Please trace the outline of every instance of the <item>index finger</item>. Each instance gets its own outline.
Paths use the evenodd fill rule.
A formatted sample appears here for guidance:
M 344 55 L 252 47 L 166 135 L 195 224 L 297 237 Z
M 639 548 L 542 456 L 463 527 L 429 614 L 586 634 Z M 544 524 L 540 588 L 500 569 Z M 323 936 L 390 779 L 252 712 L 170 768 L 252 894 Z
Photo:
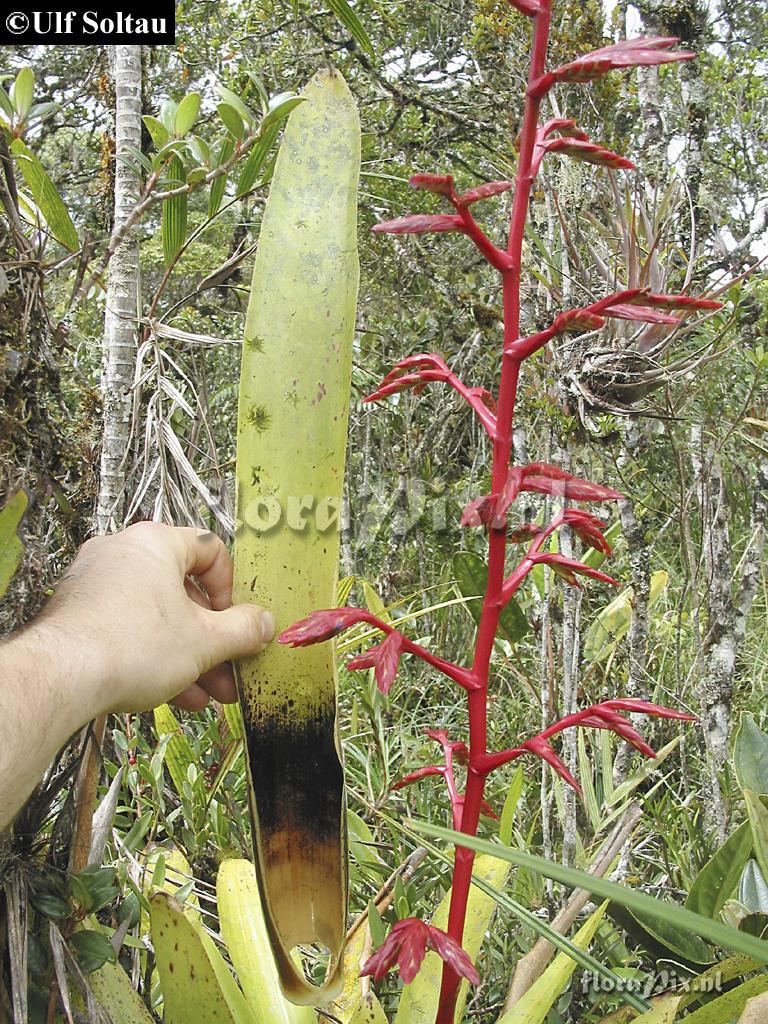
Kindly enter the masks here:
M 210 531 L 179 527 L 177 531 L 185 542 L 185 573 L 196 577 L 204 587 L 208 595 L 212 610 L 224 610 L 232 605 L 233 574 L 233 565 L 229 552 L 221 539 Z
M 222 610 L 230 607 L 232 602 L 233 566 L 229 553 L 222 540 L 210 531 L 191 527 L 176 527 L 165 524 L 145 522 L 133 525 L 125 531 L 126 535 L 133 534 L 133 538 L 151 547 L 162 546 L 174 556 L 184 576 L 189 575 L 195 576 L 206 589 L 212 610 Z

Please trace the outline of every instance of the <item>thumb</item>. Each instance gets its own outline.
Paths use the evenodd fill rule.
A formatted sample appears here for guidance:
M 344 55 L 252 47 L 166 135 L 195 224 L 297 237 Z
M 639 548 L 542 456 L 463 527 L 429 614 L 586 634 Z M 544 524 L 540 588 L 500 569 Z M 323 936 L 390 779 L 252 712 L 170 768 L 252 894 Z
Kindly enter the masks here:
M 259 606 L 247 604 L 239 604 L 221 611 L 204 611 L 208 628 L 207 635 L 211 667 L 222 662 L 247 656 L 262 650 L 273 637 L 275 630 L 274 618 L 270 612 Z

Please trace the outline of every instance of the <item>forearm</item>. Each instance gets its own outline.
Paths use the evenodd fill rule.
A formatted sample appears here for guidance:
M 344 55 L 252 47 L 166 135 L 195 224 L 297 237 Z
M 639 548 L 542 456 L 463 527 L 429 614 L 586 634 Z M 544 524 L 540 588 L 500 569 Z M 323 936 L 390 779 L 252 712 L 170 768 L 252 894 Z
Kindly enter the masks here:
M 57 752 L 75 732 L 100 710 L 94 706 L 95 690 L 88 675 L 85 653 L 65 632 L 46 622 L 44 618 L 0 646 L 0 829 L 6 827 L 43 776 Z

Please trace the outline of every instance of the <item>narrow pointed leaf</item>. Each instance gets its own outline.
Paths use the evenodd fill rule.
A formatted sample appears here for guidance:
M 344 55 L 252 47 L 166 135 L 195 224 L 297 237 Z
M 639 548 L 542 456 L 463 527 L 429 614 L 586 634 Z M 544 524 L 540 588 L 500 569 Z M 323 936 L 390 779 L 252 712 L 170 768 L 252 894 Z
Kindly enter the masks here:
M 611 900 L 639 913 L 670 922 L 693 933 L 716 945 L 751 956 L 763 963 L 768 963 L 768 942 L 692 912 L 678 904 L 655 898 L 634 888 L 596 877 L 586 872 L 559 864 L 523 851 L 517 850 L 428 823 L 419 821 L 410 824 L 418 833 L 455 843 L 528 869 L 573 888 L 583 888 L 597 896 Z
M 225 192 L 227 176 L 223 174 L 212 181 L 210 190 L 208 206 L 208 217 L 212 218 L 219 210 Z M 234 153 L 235 147 L 235 140 L 229 134 L 219 145 L 213 167 L 219 167 L 230 159 Z
M 179 253 L 186 239 L 187 225 L 188 195 L 184 193 L 165 200 L 162 205 L 161 224 L 163 251 L 166 266 L 172 265 Z M 167 170 L 168 186 L 171 190 L 185 183 L 184 166 L 179 156 L 174 154 L 169 162 Z
M 338 20 L 350 33 L 357 44 L 371 56 L 375 55 L 373 45 L 365 28 L 359 17 L 347 0 L 328 0 L 328 5 Z
M 514 1007 L 499 1018 L 496 1024 L 544 1024 L 549 1013 L 573 974 L 577 966 L 576 962 L 564 953 L 559 953 L 543 973 L 516 1003 Z M 574 944 L 579 948 L 585 950 L 589 947 L 608 907 L 607 901 L 595 911 L 573 937 Z
M 168 734 L 172 734 L 166 749 L 165 762 L 177 793 L 181 798 L 183 794 L 183 784 L 188 778 L 188 767 L 195 762 L 193 750 L 185 732 L 168 704 L 162 704 L 154 709 L 155 730 L 159 740 Z
M 281 632 L 317 609 L 331 609 L 335 601 L 339 543 L 337 520 L 342 494 L 358 272 L 356 241 L 356 195 L 360 155 L 360 128 L 354 103 L 342 76 L 333 70 L 316 74 L 288 119 L 261 227 L 246 325 L 240 392 L 237 459 L 239 527 L 235 546 L 235 599 L 269 606 Z M 336 722 L 336 680 L 334 646 L 309 640 L 295 648 L 277 643 L 236 666 L 247 741 L 254 850 L 268 933 L 285 994 L 296 1003 L 326 1002 L 338 991 L 346 921 L 347 885 L 346 821 Z M 330 949 L 333 967 L 322 990 L 308 983 L 290 955 L 295 946 L 317 942 Z M 308 495 L 309 509 L 294 509 L 298 496 Z
M 10 495 L 0 513 L 0 600 L 4 597 L 12 579 L 22 560 L 24 548 L 17 532 L 28 506 L 29 501 L 27 493 L 22 489 Z
M 40 161 L 28 148 L 21 139 L 16 138 L 11 144 L 10 149 L 16 159 L 16 164 L 30 191 L 37 207 L 54 238 L 71 251 L 77 251 L 80 247 L 78 235 L 69 213 L 61 197 Z

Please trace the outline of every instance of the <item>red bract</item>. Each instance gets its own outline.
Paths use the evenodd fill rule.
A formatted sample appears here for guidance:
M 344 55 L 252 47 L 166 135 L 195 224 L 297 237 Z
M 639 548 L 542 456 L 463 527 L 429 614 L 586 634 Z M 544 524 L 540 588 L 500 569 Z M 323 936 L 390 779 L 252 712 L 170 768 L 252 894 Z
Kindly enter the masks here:
M 447 375 L 441 371 L 431 370 L 426 370 L 398 376 L 387 383 L 383 382 L 375 391 L 361 400 L 365 402 L 373 402 L 410 389 L 419 395 L 430 381 L 443 381 L 447 380 Z
M 696 55 L 689 51 L 676 51 L 672 49 L 679 40 L 675 37 L 647 37 L 630 40 L 625 40 L 588 53 L 569 63 L 539 77 L 529 86 L 528 93 L 533 97 L 541 97 L 556 83 L 590 81 L 613 70 L 637 66 L 649 66 L 691 59 Z
M 551 766 L 556 773 L 574 789 L 577 793 L 581 794 L 581 787 L 551 746 L 543 736 L 539 735 L 524 742 L 521 749 L 534 753 Z
M 534 172 L 538 172 L 540 164 L 546 154 L 551 153 L 561 153 L 579 160 L 606 167 L 615 170 L 624 169 L 633 170 L 637 168 L 633 162 L 597 144 L 578 138 L 557 138 L 548 142 L 541 147 L 534 163 Z
M 492 181 L 476 187 L 460 195 L 457 200 L 457 206 L 466 207 L 476 202 L 502 194 L 515 187 L 514 182 L 506 181 Z
M 446 933 L 415 918 L 406 918 L 396 923 L 379 949 L 367 962 L 360 972 L 361 976 L 372 975 L 375 981 L 380 981 L 397 963 L 403 983 L 408 984 L 415 979 L 428 949 L 434 950 L 460 977 L 464 977 L 473 984 L 479 984 L 479 976 L 472 962 L 459 943 Z
M 376 233 L 406 234 L 439 233 L 464 230 L 462 219 L 456 215 L 421 215 L 417 214 L 379 223 L 373 226 L 372 231 Z
M 482 526 L 500 529 L 504 527 L 506 512 L 521 491 L 540 493 L 575 501 L 605 501 L 619 499 L 622 495 L 613 489 L 578 478 L 554 465 L 543 463 L 533 463 L 523 466 L 510 467 L 504 486 L 498 495 L 483 495 L 470 502 L 464 509 L 461 520 L 461 526 Z
M 514 544 L 529 542 L 535 539 L 542 533 L 542 529 L 533 523 L 525 523 L 510 529 L 507 534 L 508 542 Z
M 539 14 L 541 9 L 539 4 L 533 0 L 508 0 L 510 5 L 528 17 L 534 17 Z
M 604 326 L 604 318 L 595 313 L 582 309 L 576 309 L 559 314 L 555 319 L 552 326 L 555 333 L 580 332 L 598 329 Z
M 680 318 L 653 308 L 628 303 L 626 304 L 617 304 L 605 310 L 604 316 L 620 319 L 657 324 L 663 324 L 674 326 L 680 323 Z
M 521 490 L 547 494 L 575 501 L 606 501 L 619 499 L 623 496 L 614 489 L 575 477 L 558 467 L 545 463 L 531 463 L 525 467 Z
M 377 686 L 384 695 L 388 694 L 396 674 L 403 645 L 403 637 L 398 631 L 392 630 L 382 643 L 371 648 L 347 662 L 347 670 L 361 670 L 373 667 Z
M 450 197 L 454 195 L 454 183 L 452 175 L 421 174 L 411 175 L 409 182 L 413 188 L 430 191 L 434 193 Z
M 604 582 L 617 585 L 617 581 L 601 571 L 586 565 L 575 559 L 553 552 L 530 553 L 527 558 L 535 564 L 548 564 L 556 574 L 564 579 L 573 586 L 580 587 L 577 576 L 582 575 Z
M 495 415 L 497 411 L 497 407 L 495 399 L 491 392 L 484 388 L 480 387 L 473 387 L 468 389 L 467 395 L 471 398 L 477 400 L 493 414 Z
M 379 621 L 370 613 L 361 609 L 350 607 L 315 611 L 305 618 L 296 622 L 282 632 L 279 637 L 279 642 L 295 647 L 304 646 L 326 641 L 351 626 L 361 622 L 366 622 L 377 625 Z
M 392 790 L 398 790 L 418 781 L 426 777 L 435 776 L 442 776 L 444 772 L 443 768 L 436 766 L 425 766 L 409 773 L 392 785 Z
M 636 303 L 644 306 L 669 310 L 692 311 L 712 311 L 722 308 L 723 304 L 715 300 L 705 298 L 680 295 L 674 295 L 656 294 L 648 292 L 643 292 L 634 299 L 629 300 L 630 304 Z
M 613 552 L 601 530 L 605 525 L 602 521 L 584 510 L 573 508 L 567 508 L 562 513 L 562 521 L 570 527 L 583 543 L 608 556 Z
M 697 717 L 688 713 L 651 703 L 638 698 L 618 698 L 602 702 L 601 706 L 612 710 L 649 715 L 657 717 L 689 721 L 697 721 Z

